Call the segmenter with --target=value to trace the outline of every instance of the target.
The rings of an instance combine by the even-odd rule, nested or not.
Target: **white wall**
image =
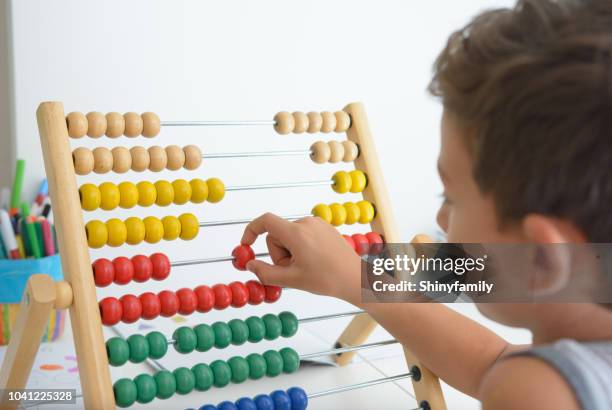
[[[6,1],[0,1],[0,187],[8,186],[11,182],[14,165],[12,160],[15,156],[15,147],[14,143],[12,105],[13,98],[12,91],[12,62],[10,15],[10,2]]]

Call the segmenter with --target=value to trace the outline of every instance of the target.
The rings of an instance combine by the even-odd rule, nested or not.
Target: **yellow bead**
[[[164,239],[169,241],[170,240],[174,240],[178,238],[181,233],[181,222],[177,217],[173,216],[167,216],[162,218],[162,222],[164,231]]]
[[[190,183],[183,179],[178,179],[172,182],[172,186],[174,191],[174,203],[180,205],[187,203],[191,199],[192,193],[192,189]]]
[[[206,181],[208,188],[208,196],[207,200],[212,203],[216,203],[221,201],[224,197],[225,193],[225,187],[223,183],[220,179],[216,178],[211,178]]]
[[[345,208],[340,204],[338,203],[333,203],[329,205],[332,215],[331,224],[334,226],[338,226],[344,224],[347,216]]]
[[[358,222],[360,217],[360,210],[358,206],[354,203],[352,202],[344,202],[343,206],[346,212],[346,219],[345,224],[350,225],[354,224]]]
[[[142,243],[145,237],[145,227],[144,223],[141,218],[133,217],[129,217],[124,221],[126,226],[127,232],[126,242],[131,245],[136,245]]]
[[[160,206],[167,206],[173,203],[174,197],[174,190],[172,185],[169,181],[161,180],[154,183],[157,192],[156,199],[156,204]]]
[[[108,238],[108,233],[106,225],[102,221],[96,220],[91,220],[86,225],[86,233],[89,247],[94,248],[100,248],[104,246],[107,242]]]
[[[352,181],[350,176],[348,172],[344,171],[337,171],[332,177],[333,183],[332,187],[334,191],[341,194],[346,193],[351,189],[351,185]]]
[[[145,227],[145,236],[144,240],[149,243],[157,243],[163,238],[164,234],[164,230],[163,225],[160,219],[155,217],[151,216],[144,218],[143,222]]]
[[[113,210],[119,206],[120,198],[120,193],[118,188],[114,183],[106,182],[99,185],[99,189],[101,194],[100,208],[104,210]]]
[[[179,221],[181,221],[181,239],[187,241],[196,237],[200,228],[200,224],[194,214],[183,214],[179,216]]]
[[[207,182],[201,179],[195,178],[190,181],[190,185],[192,190],[191,202],[196,203],[200,203],[205,202],[208,197],[208,187]]]
[[[155,186],[150,182],[146,181],[142,181],[137,184],[138,194],[138,205],[145,207],[150,206],[156,202],[157,196],[157,191]]]
[[[126,226],[124,222],[115,218],[107,220],[106,224],[108,235],[107,243],[109,246],[116,247],[123,245],[127,239],[127,230]]]
[[[86,183],[79,188],[79,193],[81,204],[83,210],[92,211],[98,209],[100,205],[101,201],[101,195],[100,191],[96,185],[90,183]]]
[[[350,192],[354,193],[358,193],[363,191],[367,185],[367,179],[365,174],[360,170],[354,170],[349,173],[352,183],[351,182]]]
[[[370,223],[373,219],[375,215],[375,211],[373,205],[367,201],[363,200],[356,203],[359,208],[360,212],[359,223],[363,224]]]
[[[119,205],[121,208],[128,209],[133,207],[137,205],[139,197],[138,189],[134,183],[128,182],[123,182],[118,185],[118,187],[120,194],[120,200]]]
[[[332,219],[332,212],[329,206],[325,204],[317,204],[312,210],[312,215],[316,217],[319,217],[325,221],[329,223],[331,223]]]

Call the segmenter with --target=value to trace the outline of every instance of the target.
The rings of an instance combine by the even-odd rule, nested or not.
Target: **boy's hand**
[[[252,260],[245,267],[252,272],[265,284],[291,287],[329,296],[333,296],[350,301],[359,297],[360,281],[360,258],[333,227],[318,217],[308,217],[293,223],[285,220],[271,213],[267,213],[252,221],[247,227],[241,240],[241,244],[252,245],[259,235],[267,232],[266,243],[274,265],[258,260]]]

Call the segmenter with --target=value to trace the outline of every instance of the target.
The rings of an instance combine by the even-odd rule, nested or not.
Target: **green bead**
[[[283,364],[283,373],[292,373],[299,369],[300,363],[300,359],[298,353],[294,349],[287,347],[280,349],[280,354],[282,358]]]
[[[210,350],[215,344],[215,333],[210,326],[204,324],[200,324],[193,328],[197,340],[196,349],[199,352],[206,352]]]
[[[263,355],[266,362],[266,369],[267,367],[266,375],[270,377],[275,377],[282,373],[283,367],[283,360],[281,355],[278,351],[272,350],[267,350]]]
[[[137,398],[136,400],[140,403],[145,404],[150,402],[156,397],[157,393],[157,386],[155,380],[151,375],[145,374],[139,374],[134,380],[137,390]]]
[[[168,346],[166,338],[163,334],[157,331],[153,331],[148,333],[146,337],[149,345],[149,354],[150,358],[154,359],[158,359],[163,357],[167,352]]]
[[[126,378],[123,378],[115,382],[113,387],[115,399],[117,406],[122,407],[128,407],[132,405],[136,400],[137,396],[137,388],[134,382],[130,379]]]
[[[230,366],[223,360],[216,360],[211,363],[210,367],[213,373],[213,383],[215,387],[223,387],[229,384],[232,378]]]
[[[238,356],[234,356],[228,360],[228,365],[230,366],[232,377],[232,383],[242,383],[248,378],[249,374],[249,364],[245,358]]]
[[[213,323],[212,328],[214,332],[215,342],[215,347],[221,349],[225,348],[231,344],[232,336],[231,329],[227,323],[221,321]]]
[[[173,372],[176,383],[176,392],[183,395],[190,393],[194,389],[195,385],[195,376],[191,370],[185,367],[180,367]]]
[[[176,381],[174,375],[170,372],[166,370],[163,370],[156,373],[154,377],[156,383],[157,389],[157,397],[161,399],[166,399],[172,396],[176,391]]]
[[[264,337],[266,332],[266,328],[264,323],[262,319],[256,316],[251,316],[245,320],[249,330],[249,339],[248,337],[249,342],[254,343],[261,341]]]
[[[185,327],[178,327],[173,334],[173,339],[175,342],[174,347],[177,352],[184,354],[193,352],[196,347],[197,343],[197,338],[196,334],[192,328],[183,326]]]
[[[232,344],[237,345],[241,345],[245,343],[248,339],[249,335],[249,328],[245,321],[238,319],[234,319],[227,322],[230,328],[232,333]]]
[[[120,366],[124,364],[128,361],[130,354],[130,349],[128,343],[123,339],[119,337],[114,337],[106,341],[106,346],[107,354],[109,362],[112,366]]]
[[[267,367],[265,358],[261,354],[255,353],[247,355],[246,359],[248,363],[249,367],[249,379],[256,380],[261,378],[265,375],[267,371]]]
[[[282,323],[278,316],[271,314],[267,314],[262,317],[265,325],[265,340],[274,340],[280,337],[282,329]]]
[[[209,389],[213,384],[214,379],[214,375],[210,367],[205,364],[201,363],[192,367],[192,371],[195,377],[195,389],[199,391],[205,391]]]
[[[149,344],[144,335],[135,334],[128,337],[127,342],[129,344],[130,356],[130,361],[134,363],[140,363],[146,360],[149,356]]]
[[[282,330],[281,335],[286,338],[294,336],[297,332],[299,324],[297,317],[291,312],[283,311],[278,316],[281,321],[282,325]]]

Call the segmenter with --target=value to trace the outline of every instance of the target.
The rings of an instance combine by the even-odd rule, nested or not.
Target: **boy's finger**
[[[252,260],[247,263],[246,267],[250,272],[254,273],[263,284],[267,285],[286,286],[290,286],[291,279],[293,275],[291,275],[291,267],[284,267],[282,266],[269,264],[260,260]]]
[[[272,213],[266,213],[252,221],[247,225],[243,234],[241,241],[242,244],[251,245],[255,242],[256,238],[260,235],[267,232],[272,234],[282,242],[286,243],[291,236],[291,231],[294,226],[291,222],[287,221]]]

